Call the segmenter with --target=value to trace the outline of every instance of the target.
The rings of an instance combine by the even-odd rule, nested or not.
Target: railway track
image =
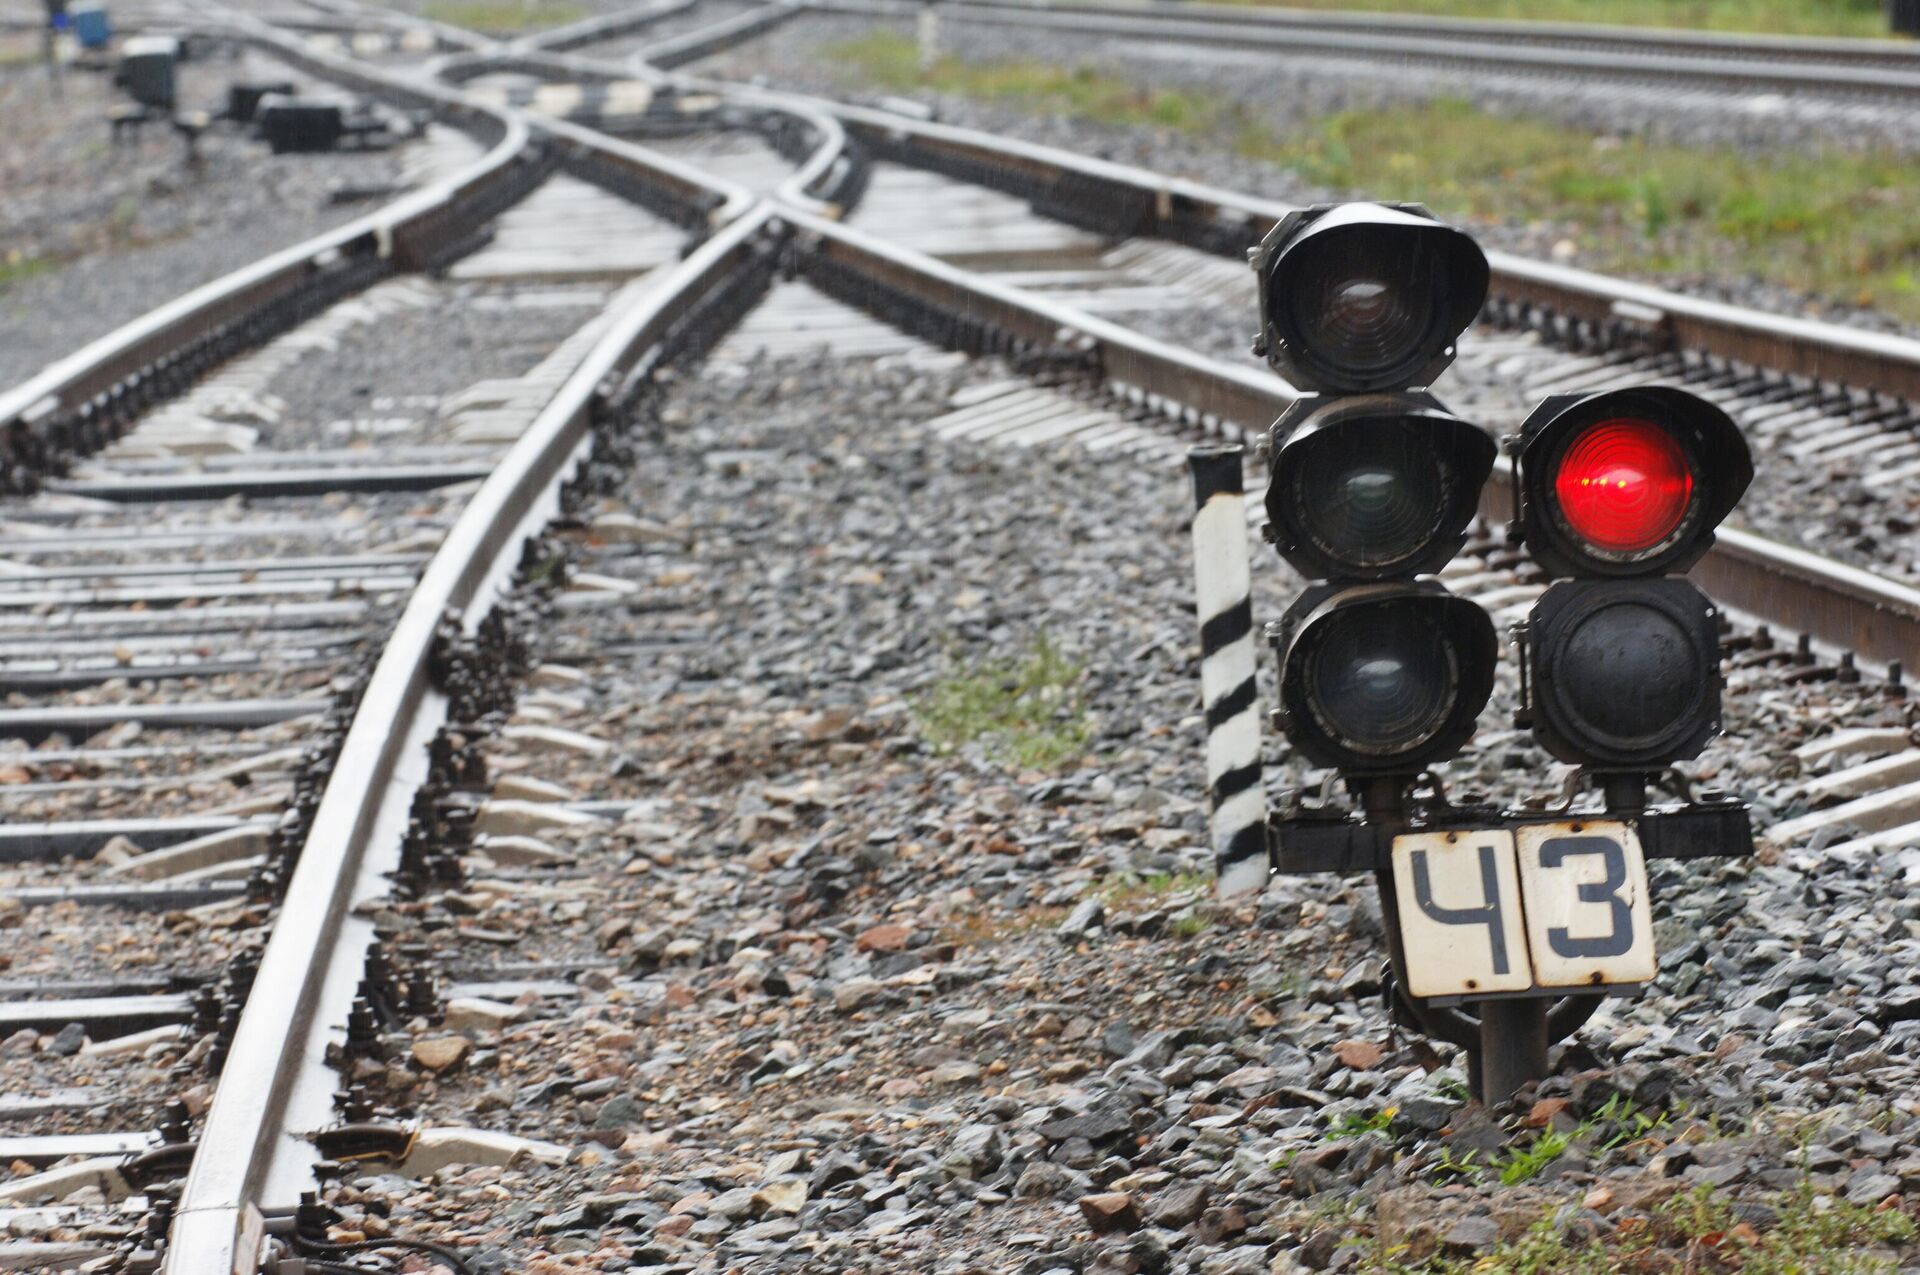
[[[484,935],[456,954],[360,908],[400,873],[402,895],[459,892],[461,852],[500,890],[567,857],[523,830],[554,838],[631,810],[562,799],[537,757],[605,758],[608,740],[580,727],[588,692],[607,693],[591,629],[563,620],[549,637],[571,655],[537,668],[537,610],[499,606],[510,593],[566,616],[622,605],[643,619],[632,640],[658,650],[694,611],[650,601],[627,569],[676,533],[592,506],[631,416],[657,423],[660,373],[709,350],[723,378],[820,345],[939,373],[961,352],[1005,370],[961,386],[917,427],[943,444],[1071,450],[1171,470],[1187,439],[1257,434],[1291,396],[1276,380],[1098,317],[1189,309],[1227,283],[1204,254],[1233,255],[1284,210],[1140,172],[839,104],[647,74],[646,82],[732,100],[674,155],[425,85],[255,26],[249,37],[308,70],[441,112],[494,145],[453,180],[199,292],[60,364],[4,400],[20,497],[9,555],[30,567],[0,599],[34,615],[5,657],[15,691],[42,699],[7,725],[20,737],[85,741],[29,754],[13,796],[30,813],[72,797],[140,810],[127,820],[47,820],[20,835],[21,857],[61,855],[12,882],[20,906],[82,916],[103,936],[152,931],[155,906],[228,934],[191,950],[189,986],[76,975],[17,986],[14,1028],[73,1024],[169,1067],[225,1063],[197,1104],[138,1127],[182,1072],[114,1098],[118,1142],[46,1143],[31,1159],[109,1153],[14,1185],[22,1202],[64,1198],[79,1182],[110,1199],[193,1162],[175,1201],[157,1210],[168,1272],[245,1270],[259,1246],[265,1208],[282,1245],[316,1160],[430,1164],[566,1156],[550,1142],[443,1128],[417,1137],[391,1115],[396,1101],[356,1071],[407,1018],[536,998],[556,964],[455,982]],[[1853,428],[1838,448],[1905,427],[1919,362],[1908,342],[1760,316],[1514,259],[1496,259],[1496,330],[1464,355],[1470,367],[1532,360],[1527,389],[1674,374],[1709,383],[1757,430],[1792,445]],[[1920,806],[1895,665],[1912,657],[1920,599],[1900,585],[1749,536],[1729,533],[1702,572],[1707,586],[1774,632],[1741,629],[1733,659],[1778,743],[1767,767],[1826,768],[1810,795],[1858,802],[1780,824],[1787,849],[1814,835],[1857,852],[1902,841]],[[272,385],[301,336],[447,305],[444,287],[527,314],[588,314],[541,363],[363,421],[395,463],[372,466],[315,438],[214,462],[186,462],[181,421]],[[1455,586],[1501,609],[1523,609],[1537,587],[1491,536],[1452,568]],[[540,534],[555,518],[579,535],[572,586],[556,588]],[[533,43],[477,55],[560,75],[593,70]],[[64,1262],[140,1241],[104,1220],[99,1238],[38,1256]],[[784,168],[736,130],[784,114]],[[53,657],[31,647],[49,612],[85,637]],[[118,837],[106,880],[76,884],[74,865]],[[752,24],[729,19],[724,30],[685,33],[686,48],[750,37]],[[338,708],[322,693],[378,657]],[[218,708],[173,694],[203,681],[219,686]],[[1778,727],[1797,713],[1825,733],[1791,739]],[[207,808],[208,786],[264,788]],[[423,408],[454,423],[387,428]],[[621,240],[614,254],[553,246]],[[470,252],[482,224],[497,226],[492,246]],[[204,502],[239,495],[249,514]],[[671,265],[688,229],[699,246]]]
[[[1583,25],[1450,19],[1387,13],[1377,14],[1193,5],[1051,3],[1046,0],[1006,0],[941,6],[945,21],[1043,31],[1063,38],[1167,41],[1281,55],[1328,57],[1528,75],[1575,76],[1729,90],[1842,95],[1910,102],[1920,89],[1920,56],[1904,41],[1725,35]],[[826,0],[824,7],[858,13],[898,13],[903,11],[863,0]]]

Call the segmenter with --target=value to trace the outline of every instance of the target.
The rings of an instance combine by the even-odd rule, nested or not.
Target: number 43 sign
[[[1484,994],[1608,987],[1651,981],[1656,965],[1643,851],[1631,825],[1617,820],[1524,824],[1512,829],[1420,833],[1393,839],[1392,863],[1406,964],[1404,987],[1413,996],[1473,999]]]

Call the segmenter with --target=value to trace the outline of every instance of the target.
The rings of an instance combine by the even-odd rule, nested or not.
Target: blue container
[[[100,49],[107,46],[113,36],[108,13],[104,5],[97,3],[84,3],[72,9],[72,20],[75,36],[83,49]]]

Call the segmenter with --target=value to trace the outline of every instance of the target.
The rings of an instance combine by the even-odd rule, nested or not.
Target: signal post
[[[1607,995],[1637,994],[1657,973],[1646,859],[1751,853],[1747,811],[1736,801],[1696,799],[1668,768],[1693,758],[1720,729],[1719,612],[1681,573],[1699,559],[1753,476],[1749,451],[1732,421],[1706,401],[1668,386],[1549,398],[1530,416],[1513,446],[1514,536],[1550,582],[1513,638],[1521,688],[1517,716],[1552,756],[1577,768],[1566,806],[1547,813],[1452,803],[1436,770],[1467,744],[1494,690],[1502,643],[1486,610],[1447,589],[1437,576],[1462,546],[1497,458],[1488,432],[1450,412],[1428,391],[1486,298],[1490,271],[1476,243],[1415,205],[1350,204],[1291,213],[1250,255],[1259,282],[1261,328],[1254,350],[1304,395],[1270,429],[1266,538],[1308,584],[1267,634],[1278,663],[1279,704],[1271,716],[1300,758],[1344,781],[1347,803],[1285,803],[1265,824],[1271,871],[1372,873],[1380,891],[1392,968],[1386,992],[1394,1019],[1469,1052],[1476,1094],[1490,1104],[1546,1073],[1549,1044],[1579,1028]],[[1647,787],[1664,779],[1681,800],[1649,806]],[[1263,883],[1236,863],[1223,891]]]

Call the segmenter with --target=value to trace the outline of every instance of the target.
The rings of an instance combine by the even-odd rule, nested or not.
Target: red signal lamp
[[[1594,424],[1572,438],[1554,476],[1555,499],[1572,532],[1605,552],[1632,554],[1653,550],[1682,526],[1692,502],[1693,471],[1684,450],[1669,432],[1648,420],[1612,419]]]
[[[1535,559],[1553,576],[1651,576],[1683,572],[1707,551],[1717,527],[1749,486],[1753,472],[1750,450],[1735,424],[1719,408],[1685,391],[1665,386],[1553,397],[1542,403],[1523,427],[1518,480],[1524,537]]]

